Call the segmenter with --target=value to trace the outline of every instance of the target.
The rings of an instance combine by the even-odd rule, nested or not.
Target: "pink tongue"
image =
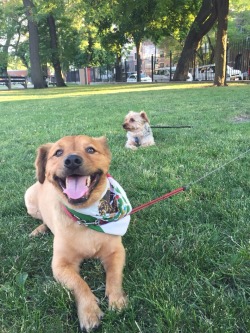
[[[88,190],[88,186],[87,188],[86,183],[88,177],[84,176],[70,176],[66,178],[66,187],[63,192],[64,193],[71,199],[78,199],[84,196],[84,194],[86,194]]]

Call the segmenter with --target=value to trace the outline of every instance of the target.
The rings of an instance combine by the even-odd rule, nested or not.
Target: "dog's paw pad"
[[[109,309],[112,310],[116,310],[120,311],[121,310],[125,307],[127,306],[128,302],[128,297],[124,294],[120,294],[122,295],[113,295],[115,296],[110,295],[109,298]]]
[[[79,312],[79,318],[81,330],[86,332],[90,332],[95,329],[100,325],[100,322],[104,314],[97,305],[98,304],[96,304],[92,306],[87,308],[88,309],[83,309],[82,313],[80,314]]]

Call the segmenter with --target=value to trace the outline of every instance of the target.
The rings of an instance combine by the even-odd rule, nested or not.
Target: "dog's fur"
[[[152,131],[149,124],[149,120],[147,115],[145,111],[137,112],[130,111],[125,118],[123,123],[123,127],[127,132],[127,141],[125,145],[126,148],[135,149],[136,149],[140,146],[144,147],[154,145],[155,143]]]
[[[125,261],[125,251],[121,241],[121,237],[95,231],[74,221],[62,210],[61,205],[66,203],[68,207],[88,207],[99,200],[105,189],[105,180],[111,160],[111,155],[104,137],[94,138],[82,135],[65,137],[56,142],[43,145],[38,149],[35,165],[38,181],[25,192],[25,201],[28,213],[33,217],[42,220],[42,224],[33,231],[30,235],[35,236],[50,229],[54,236],[52,268],[55,279],[73,292],[76,300],[79,320],[81,329],[90,330],[98,325],[103,314],[98,305],[97,300],[87,284],[79,275],[79,265],[84,258],[100,258],[106,272],[106,295],[109,299],[109,308],[120,309],[126,305],[127,299],[122,288],[122,274]],[[62,190],[60,182],[64,182],[66,177],[74,175],[86,176],[93,175],[98,175],[99,179],[87,198],[83,200],[69,200]],[[76,164],[73,168],[68,165],[67,160],[76,155]]]

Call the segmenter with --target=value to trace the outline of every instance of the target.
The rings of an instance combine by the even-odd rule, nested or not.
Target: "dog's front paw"
[[[136,150],[139,148],[133,144],[126,144],[125,147],[129,149]]]
[[[109,309],[114,310],[120,310],[127,306],[128,302],[128,297],[122,292],[123,293],[111,294],[109,296]]]
[[[93,329],[97,328],[100,324],[100,322],[104,314],[103,313],[99,307],[96,302],[91,302],[93,303],[84,306],[80,308],[78,305],[78,316],[81,330],[84,331],[89,332]]]
[[[42,224],[40,225],[35,229],[31,232],[29,236],[31,237],[35,237],[41,234],[46,234],[44,233],[48,232],[49,229],[48,228],[45,224]]]

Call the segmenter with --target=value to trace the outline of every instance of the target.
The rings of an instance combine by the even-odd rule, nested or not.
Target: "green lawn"
[[[250,85],[230,83],[229,87],[212,88],[205,83],[175,84],[145,84],[89,86],[78,87],[0,91],[0,198],[0,261],[0,333],[79,333],[78,323],[74,301],[70,293],[54,281],[51,269],[52,247],[52,234],[30,240],[28,235],[38,223],[27,215],[23,198],[24,192],[34,181],[35,171],[33,166],[37,147],[45,142],[52,142],[65,135],[82,134],[93,136],[107,135],[113,157],[110,172],[124,187],[133,207],[162,195],[171,190],[192,182],[249,149],[250,129]],[[123,239],[127,254],[127,262],[124,272],[124,288],[129,296],[129,307],[121,313],[109,312],[104,294],[104,273],[100,262],[92,260],[83,263],[81,273],[101,302],[101,308],[106,312],[102,325],[96,332],[115,333],[208,333],[238,333],[250,332],[250,152],[241,159],[235,161],[202,181],[195,184],[187,191],[133,215],[130,227]],[[191,129],[154,129],[156,146],[132,151],[124,148],[126,137],[121,125],[128,110],[146,111],[153,125],[192,125]]]

